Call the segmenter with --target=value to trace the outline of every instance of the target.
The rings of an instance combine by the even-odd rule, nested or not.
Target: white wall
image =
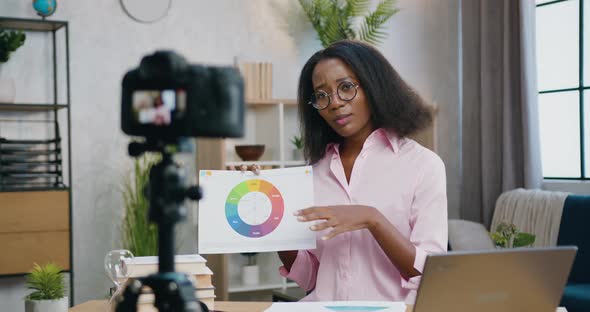
[[[569,192],[573,194],[582,195],[590,195],[590,181],[560,180],[544,180],[542,188],[546,190],[555,191]]]
[[[426,100],[438,106],[437,129],[438,145],[437,150],[444,162],[447,170],[449,217],[455,218],[459,217],[460,161],[460,144],[461,140],[459,136],[460,115],[460,90],[459,7],[460,0],[443,0],[413,1],[398,1],[401,12],[394,16],[390,33],[390,39],[383,47],[383,51],[392,51],[388,56],[393,65],[407,82],[417,89]]]
[[[59,1],[58,11],[51,19],[70,21],[70,39],[72,88],[73,196],[75,303],[104,297],[109,284],[103,272],[102,258],[107,251],[119,246],[118,224],[122,207],[119,189],[130,163],[125,149],[129,139],[119,131],[119,97],[121,76],[130,68],[136,66],[144,54],[160,48],[174,49],[184,55],[192,62],[204,62],[212,64],[232,64],[234,57],[244,61],[270,61],[274,63],[274,97],[291,98],[295,96],[298,74],[303,63],[320,46],[311,27],[302,17],[296,0],[220,0],[216,1],[194,0],[175,0],[169,15],[163,21],[149,25],[135,23],[124,15],[117,0],[85,1]],[[389,37],[380,48],[402,75],[428,99],[439,105],[439,149],[447,168],[449,184],[449,211],[451,216],[458,216],[458,123],[459,93],[458,74],[458,0],[437,0],[423,1],[402,0],[398,3],[402,10],[389,24]],[[6,71],[17,78],[19,90],[32,90],[24,77],[33,76],[49,68],[38,63],[33,69],[28,57],[37,52],[48,53],[47,48],[28,52],[26,46],[17,52]],[[22,289],[17,279],[0,279],[1,311],[22,311]],[[0,16],[35,18],[29,1],[1,0]],[[185,225],[183,251],[191,251],[194,243],[194,227]],[[48,86],[42,85],[37,93],[19,96],[46,97]]]

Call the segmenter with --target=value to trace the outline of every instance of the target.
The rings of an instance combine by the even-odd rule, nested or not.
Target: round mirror
[[[152,23],[156,22],[160,20],[167,15],[171,5],[171,0],[120,0],[121,5],[124,11],[127,15],[133,19],[138,22],[145,23]]]

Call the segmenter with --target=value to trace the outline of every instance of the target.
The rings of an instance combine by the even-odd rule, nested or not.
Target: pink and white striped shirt
[[[349,184],[346,179],[337,144],[328,145],[326,154],[314,167],[315,206],[360,204],[375,207],[391,222],[401,234],[412,242],[416,249],[414,268],[422,272],[427,254],[447,252],[447,204],[445,167],[438,155],[409,138],[399,138],[388,130],[376,129],[366,140],[361,151],[354,164]],[[403,301],[413,305],[420,280],[420,276],[405,280],[367,229],[344,233],[326,241],[319,239],[332,229],[317,232],[317,249],[299,251],[290,271],[283,267],[279,269],[280,274],[296,282],[307,291],[314,290],[301,301],[346,301],[353,300],[376,301]]]

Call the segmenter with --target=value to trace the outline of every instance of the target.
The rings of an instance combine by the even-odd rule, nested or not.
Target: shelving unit
[[[281,288],[288,288],[295,287],[299,286],[294,282],[286,283],[279,283],[263,282],[258,285],[241,285],[237,283],[230,287],[228,290],[229,293],[235,293],[255,291],[265,290],[269,290]]]
[[[305,166],[305,160],[295,160],[291,157],[292,146],[289,139],[297,133],[297,101],[293,99],[268,99],[264,100],[247,100],[246,135],[242,140],[225,140],[226,156],[225,166],[239,166],[243,164],[250,165],[258,164],[262,169],[291,167],[293,166]],[[256,285],[242,285],[240,278],[240,269],[244,262],[245,258],[239,254],[227,254],[227,273],[229,277],[227,290],[228,296],[239,293],[259,291],[269,291],[273,289],[293,287],[299,287],[295,283],[289,282],[278,274],[278,269],[281,265],[276,253],[259,253],[257,257],[260,270],[260,283]],[[260,161],[241,161],[235,153],[233,146],[238,144],[265,144],[266,149]]]
[[[25,141],[32,146],[16,148],[24,159],[16,166],[22,168],[34,168],[21,171],[36,177],[49,173],[57,175],[61,178],[48,186],[36,187],[36,182],[27,183],[14,188],[0,188],[0,249],[8,251],[0,260],[0,277],[11,276],[22,276],[28,273],[34,262],[44,264],[50,261],[56,263],[69,274],[70,285],[73,285],[72,230],[72,197],[70,87],[69,54],[69,28],[67,21],[62,21],[0,17],[0,28],[51,36],[52,81],[52,95],[50,100],[39,103],[32,103],[25,101],[18,103],[0,103],[0,136],[10,141]],[[34,144],[56,144],[51,148],[42,149]],[[58,155],[54,158],[40,159],[38,155],[47,155],[51,153]],[[58,54],[65,63],[58,68]],[[59,81],[64,81],[66,88],[59,89]],[[73,299],[73,287],[69,287],[70,292],[69,297]],[[29,37],[21,49],[27,49]],[[36,166],[48,165],[43,171]],[[33,131],[34,126],[42,126],[37,131]],[[31,91],[31,86],[27,85],[27,91]],[[61,41],[65,46],[62,50]],[[5,161],[0,164],[7,166]],[[2,171],[3,176],[8,171]],[[58,53],[58,40],[60,47]]]
[[[238,166],[244,164],[250,165],[257,164],[264,168],[281,168],[293,166],[302,166],[306,163],[301,159],[293,159],[291,151],[293,150],[290,142],[290,138],[297,133],[297,102],[293,99],[269,99],[265,100],[247,100],[246,123],[246,134],[244,138],[236,140],[226,140],[225,166]],[[264,153],[259,161],[242,161],[235,152],[234,146],[240,144],[264,144],[266,148]]]
[[[260,270],[259,283],[255,285],[244,285],[241,280],[241,267],[247,263],[246,259],[247,258],[239,254],[231,254],[227,255],[228,259],[227,273],[229,276],[229,285],[227,291],[229,295],[240,293],[249,292],[270,290],[284,288],[299,287],[296,283],[288,281],[278,274],[278,269],[281,265],[281,263],[276,252],[270,252],[268,253],[260,253],[256,256],[258,265]]]
[[[289,139],[298,132],[296,99],[268,99],[266,100],[247,100],[245,137],[240,139],[197,139],[197,169],[224,169],[229,166],[250,165],[257,164],[264,168],[280,168],[305,165],[304,160],[294,160],[289,153],[293,148]],[[242,285],[240,275],[241,266],[245,264],[246,258],[240,254],[206,255],[211,268],[214,272],[213,281],[216,288],[217,300],[229,300],[230,296],[248,292],[268,292],[269,298],[273,289],[298,287],[295,283],[289,282],[278,274],[278,269],[281,264],[276,253],[258,253],[257,260],[260,270],[260,283],[256,285]],[[265,152],[259,161],[240,161],[233,147],[239,144],[266,144]]]

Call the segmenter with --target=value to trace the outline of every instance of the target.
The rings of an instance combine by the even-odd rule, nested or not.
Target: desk
[[[229,302],[217,301],[215,304],[215,311],[232,312],[262,312],[268,308],[273,302]],[[69,309],[69,312],[105,312],[107,308],[107,301],[103,300],[92,300],[94,301],[89,301]],[[141,312],[147,312],[158,311],[151,304],[149,305],[142,305],[139,310]]]
[[[232,312],[262,312],[266,309],[271,306],[272,302],[230,302],[219,301],[215,302],[215,311]],[[89,301],[69,309],[69,312],[106,312],[106,300],[95,300],[93,301]],[[150,305],[141,306],[140,312],[148,311],[158,311]],[[558,308],[556,312],[567,312],[566,308]],[[412,307],[408,306],[406,312],[412,312]]]

